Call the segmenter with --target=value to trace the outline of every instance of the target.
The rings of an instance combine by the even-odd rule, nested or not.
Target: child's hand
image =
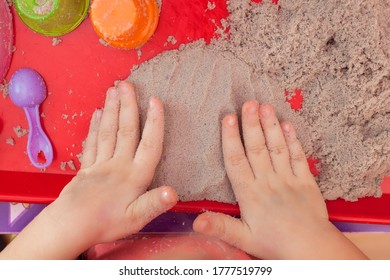
[[[176,204],[177,200],[177,193],[170,187],[161,187],[145,193],[153,178],[156,166],[161,158],[164,127],[163,107],[159,99],[151,98],[144,129],[140,141],[139,117],[136,94],[132,85],[126,82],[120,82],[117,88],[110,88],[107,92],[104,111],[97,110],[92,117],[90,128],[83,152],[81,169],[71,182],[64,188],[58,199],[41,212],[0,255],[0,259],[63,259],[74,258],[93,245],[103,242],[115,241],[128,235],[137,232],[147,223]]]
[[[203,213],[194,221],[194,230],[203,233],[217,237],[259,258],[365,258],[363,254],[338,231],[331,224],[328,220],[327,210],[319,189],[309,170],[305,155],[298,140],[293,126],[288,122],[279,123],[272,106],[265,104],[260,106],[257,101],[249,101],[244,104],[242,111],[242,122],[244,146],[241,141],[238,122],[236,115],[229,115],[224,118],[222,125],[222,141],[225,166],[241,210],[241,220],[223,214],[213,213]]]
[[[160,159],[163,145],[164,121],[163,105],[157,98],[151,98],[145,126],[140,140],[138,104],[133,86],[127,82],[120,82],[117,88],[110,88],[107,93],[104,111],[98,110],[93,115],[88,136],[85,143],[81,168],[77,175],[61,194],[56,204],[70,204],[64,208],[68,213],[64,213],[65,218],[70,217],[74,220],[73,225],[84,229],[85,238],[91,239],[91,245],[102,242],[113,241],[137,232],[155,217],[166,211],[177,203],[177,195],[171,187],[162,187],[144,193],[152,181],[156,167]]]

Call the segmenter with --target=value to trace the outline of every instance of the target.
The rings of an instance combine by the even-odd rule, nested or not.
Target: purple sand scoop
[[[51,164],[53,159],[53,150],[50,141],[42,129],[40,121],[39,110],[39,105],[43,102],[46,97],[46,86],[44,81],[40,74],[34,70],[29,68],[21,68],[12,75],[9,85],[9,95],[13,103],[19,107],[23,108],[27,116],[29,127],[29,132],[27,148],[28,155],[33,165],[38,168],[45,168]],[[41,163],[39,159],[42,152],[46,161]]]

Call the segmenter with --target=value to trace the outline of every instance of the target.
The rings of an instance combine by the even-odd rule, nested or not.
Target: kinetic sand
[[[230,15],[227,20],[229,27],[229,40],[219,39],[207,46],[202,42],[196,42],[178,50],[169,51],[141,65],[130,74],[129,80],[135,83],[142,109],[146,108],[148,96],[157,95],[164,101],[166,114],[165,147],[152,187],[169,184],[175,187],[183,201],[205,199],[227,202],[236,202],[223,166],[220,130],[220,122],[225,113],[240,112],[240,107],[246,100],[255,98],[260,102],[268,102],[274,105],[281,120],[288,119],[295,125],[307,156],[318,157],[320,173],[317,180],[325,199],[343,198],[352,202],[360,197],[380,195],[379,181],[390,172],[390,0],[359,1],[313,0],[279,1],[280,8],[266,0],[259,4],[242,0],[236,0],[229,3]],[[304,96],[303,108],[296,113],[285,100],[284,90],[293,90],[300,87]]]

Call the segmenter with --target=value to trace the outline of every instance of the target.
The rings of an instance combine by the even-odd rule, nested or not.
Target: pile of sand
[[[230,15],[228,19],[230,30],[229,40],[216,40],[206,47],[201,41],[188,45],[179,51],[169,51],[141,65],[133,71],[129,78],[135,84],[140,97],[141,107],[145,109],[149,95],[159,96],[164,101],[166,112],[166,132],[164,152],[152,187],[166,184],[175,187],[182,201],[205,199],[227,202],[236,202],[223,166],[220,131],[220,121],[225,114],[232,112],[240,113],[240,107],[246,100],[255,98],[261,102],[268,102],[274,105],[280,119],[288,119],[295,125],[307,155],[318,157],[321,163],[318,181],[325,198],[330,199],[341,197],[351,201],[364,196],[380,195],[379,181],[386,175],[390,174],[390,50],[390,0],[363,1],[311,0],[279,1],[281,8],[266,1],[260,4],[242,0],[234,0],[228,4]],[[303,109],[298,112],[293,111],[285,100],[284,89],[302,88],[304,95]]]

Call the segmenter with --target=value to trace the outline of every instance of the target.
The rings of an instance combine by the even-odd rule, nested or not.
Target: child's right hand
[[[257,101],[249,101],[244,104],[242,111],[242,122],[244,145],[240,139],[239,126],[236,115],[229,115],[224,118],[222,125],[222,142],[225,166],[239,205],[241,213],[241,220],[222,214],[206,212],[197,217],[193,226],[195,231],[217,237],[259,258],[267,259],[316,258],[334,259],[345,258],[367,258],[329,222],[326,207],[316,182],[310,172],[305,155],[291,123],[287,122],[280,124],[272,107],[267,104],[259,105]]]

